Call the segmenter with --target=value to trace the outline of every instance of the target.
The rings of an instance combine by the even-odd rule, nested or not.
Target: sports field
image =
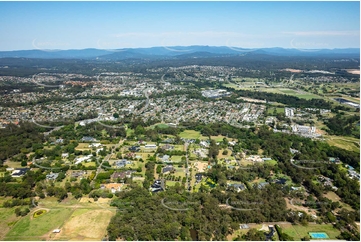
[[[310,224],[306,226],[298,225],[284,224],[280,224],[280,226],[283,230],[283,232],[291,236],[297,241],[301,241],[301,237],[302,238],[306,236],[309,236],[309,232],[326,232],[329,237],[329,239],[337,239],[336,237],[340,234],[340,230],[339,232],[336,228],[334,228],[332,224]]]

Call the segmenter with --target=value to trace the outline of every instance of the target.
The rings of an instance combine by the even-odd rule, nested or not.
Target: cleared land
[[[55,235],[53,239],[56,240],[101,240],[106,234],[106,228],[111,218],[115,214],[115,210],[111,210],[101,209],[97,210],[83,209],[77,209],[71,216],[69,220],[67,220],[62,228],[60,233]]]

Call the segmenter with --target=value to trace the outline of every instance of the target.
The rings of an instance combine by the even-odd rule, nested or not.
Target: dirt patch
[[[298,69],[292,69],[288,68],[283,70],[286,71],[294,73],[299,73],[303,71]]]
[[[349,73],[353,74],[360,75],[360,70],[358,69],[347,69],[346,71]]]
[[[203,172],[207,169],[208,163],[202,162],[196,162],[194,165],[197,170],[197,172]]]
[[[315,209],[311,209],[306,207],[295,205],[295,202],[292,203],[290,199],[286,198],[284,198],[286,202],[286,206],[288,210],[289,209],[296,211],[302,211],[309,215],[316,215],[316,211]]]
[[[85,212],[78,215],[72,216],[64,225],[61,229],[61,232],[54,236],[54,240],[102,240],[106,233],[106,229],[112,216],[114,215],[115,211],[112,211],[104,209],[98,210],[89,210]]]

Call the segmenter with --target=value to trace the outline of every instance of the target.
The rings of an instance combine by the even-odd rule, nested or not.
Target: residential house
[[[169,165],[167,166],[162,169],[162,173],[166,173],[171,172],[175,169],[174,168],[172,165]]]
[[[46,174],[46,179],[51,180],[56,180],[59,174],[60,173],[52,173],[47,175]]]
[[[71,177],[78,178],[78,177],[82,177],[88,173],[85,171],[72,171]]]
[[[201,182],[202,178],[203,175],[201,173],[197,173],[195,176],[196,182],[197,183]]]
[[[132,152],[139,152],[140,151],[140,147],[138,146],[133,146],[128,149],[128,150]]]
[[[111,175],[111,179],[114,181],[118,179],[123,180],[126,178],[130,178],[132,177],[132,173],[136,172],[135,171],[129,170],[128,171],[116,172],[115,172]]]
[[[164,145],[160,148],[165,151],[172,150],[174,149],[174,146],[167,144],[165,145]]]
[[[236,191],[238,192],[242,191],[246,189],[246,186],[244,184],[240,183],[239,184],[235,183],[233,184],[229,184],[228,187],[232,188]]]
[[[101,188],[104,189],[110,190],[113,194],[122,190],[122,189],[125,185],[122,183],[111,183],[107,184],[102,184]]]
[[[151,186],[151,188],[150,188],[152,192],[155,192],[164,191],[164,186],[165,188],[164,184],[165,185],[163,181],[159,180],[156,180]]]
[[[148,144],[143,147],[146,149],[156,149],[157,147],[157,145],[153,144]]]
[[[82,137],[81,141],[86,142],[96,142],[96,139],[92,137],[88,136],[83,136],[85,137]]]
[[[21,177],[25,175],[28,170],[31,170],[28,168],[17,168],[12,172],[11,176],[14,178]]]
[[[263,189],[266,185],[270,184],[267,182],[262,182],[258,184],[255,184],[255,186],[259,189]]]

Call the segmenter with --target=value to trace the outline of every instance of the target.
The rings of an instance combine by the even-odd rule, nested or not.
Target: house
[[[103,145],[100,144],[102,143],[93,143],[89,144],[89,147],[93,147],[97,148]]]
[[[209,143],[206,141],[201,141],[200,144],[202,147],[207,148],[209,147]]]
[[[228,186],[232,188],[236,191],[238,192],[242,191],[246,189],[245,185],[240,183],[241,184],[236,184],[237,183],[233,184],[229,184]]]
[[[261,159],[264,161],[268,161],[272,160],[272,158],[266,157]]]
[[[169,150],[173,150],[174,148],[174,146],[167,144],[165,146],[164,144],[161,148],[161,149],[166,151]]]
[[[201,182],[202,178],[202,174],[201,173],[197,173],[195,176],[196,182],[197,183]]]
[[[164,182],[160,180],[156,180],[151,186],[151,191],[154,192],[164,191]]]
[[[123,159],[119,161],[115,161],[114,163],[117,168],[122,168],[129,164],[133,163],[132,162],[127,160],[128,159]]]
[[[132,173],[136,172],[135,171],[127,170],[129,171],[115,172],[111,175],[111,179],[114,180],[118,179],[118,178],[122,180],[126,178],[130,178],[132,177]]]
[[[266,182],[262,182],[257,185],[255,184],[256,185],[258,189],[262,189],[263,188],[270,183]]]
[[[157,147],[157,145],[153,144],[148,144],[143,147],[146,149],[156,149]]]
[[[96,139],[92,137],[88,136],[83,136],[81,140],[81,141],[86,142],[96,142]]]
[[[271,241],[273,236],[274,236],[274,235],[276,231],[274,227],[274,225],[269,225],[268,227],[270,232],[267,234],[266,235],[266,241]]]
[[[295,149],[290,148],[290,152],[293,154],[299,153],[299,151]]]
[[[167,166],[162,169],[162,173],[165,173],[173,171],[174,169],[172,165],[169,165]]]
[[[249,229],[249,226],[246,224],[240,224],[240,229]]]
[[[169,155],[164,155],[164,156],[160,158],[163,162],[171,162],[170,157]]]
[[[113,192],[113,194],[122,190],[122,189],[125,185],[122,183],[110,183],[108,184],[102,184],[101,187],[103,189],[107,189],[111,191],[112,194]]]
[[[18,177],[24,176],[28,170],[31,170],[28,168],[17,168],[12,172],[11,176],[15,178]]]
[[[62,153],[62,158],[66,158],[69,157],[69,153]]]
[[[287,181],[287,179],[285,178],[278,178],[280,179],[276,179],[273,181],[277,184],[285,185]]]
[[[88,173],[85,171],[72,171],[72,172],[71,176],[75,178],[80,177],[82,177]]]
[[[65,141],[61,138],[58,139],[54,142],[57,144],[61,144]]]
[[[138,146],[133,146],[128,149],[128,150],[132,152],[139,152],[140,151],[140,147]]]
[[[52,173],[47,175],[46,174],[46,179],[50,180],[54,180],[57,179],[57,178],[59,174],[60,173]]]
[[[84,161],[89,161],[93,155],[91,154],[83,157],[78,157],[75,159],[75,163],[74,164],[76,165],[83,162]]]

